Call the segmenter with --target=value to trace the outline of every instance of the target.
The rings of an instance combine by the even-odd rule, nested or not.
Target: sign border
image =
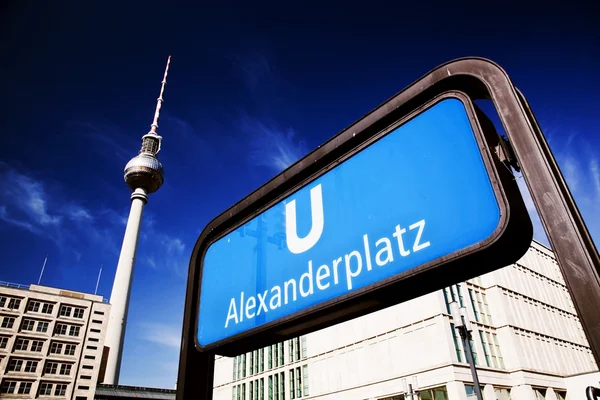
[[[385,128],[367,132],[372,124],[367,117],[367,127],[362,131],[356,131],[353,126],[343,131],[262,186],[210,222],[202,232],[193,251],[194,267],[199,269],[198,289],[195,293],[197,307],[194,313],[194,346],[197,351],[207,351],[219,348],[219,354],[233,355],[249,348],[262,347],[254,344],[264,342],[252,340],[252,344],[236,346],[229,351],[223,348],[233,343],[256,336],[313,315],[323,313],[335,305],[341,308],[343,303],[354,301],[384,287],[396,284],[409,278],[430,271],[435,270],[444,265],[458,261],[465,257],[489,248],[501,237],[508,227],[510,212],[510,203],[499,175],[497,162],[490,150],[490,142],[495,139],[489,130],[485,131],[480,124],[481,115],[478,115],[475,105],[466,94],[459,91],[446,91],[389,124]],[[500,211],[500,218],[496,227],[489,237],[465,248],[385,279],[270,322],[202,347],[198,342],[198,330],[203,264],[206,251],[214,243],[313,181],[374,143],[442,101],[450,98],[459,100],[465,108],[471,127]],[[337,148],[347,141],[356,141],[351,149],[324,164],[322,160],[333,144]],[[367,302],[356,313],[372,311],[386,307]],[[300,181],[290,184],[290,171],[296,175],[304,175]],[[309,174],[303,174],[305,165],[312,165],[317,170]],[[284,333],[290,329],[280,329],[286,337],[296,336],[294,332]],[[332,325],[320,322],[325,316],[318,321],[312,321],[312,325]],[[385,302],[387,307],[395,302]],[[432,291],[426,288],[422,294]],[[498,268],[495,261],[493,269]],[[260,204],[267,197],[267,202]]]

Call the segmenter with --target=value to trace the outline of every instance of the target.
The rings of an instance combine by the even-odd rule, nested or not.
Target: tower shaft
[[[131,206],[118,263],[110,299],[111,307],[105,344],[110,349],[105,374],[104,383],[113,384],[118,384],[122,357],[122,350],[124,341],[130,297],[133,273],[144,205],[147,203],[147,195],[143,189],[136,189],[131,197]]]

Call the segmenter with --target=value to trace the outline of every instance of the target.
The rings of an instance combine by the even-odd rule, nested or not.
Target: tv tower
[[[124,180],[132,191],[130,212],[126,227],[110,299],[111,307],[105,343],[109,350],[104,382],[108,384],[118,384],[122,357],[122,349],[125,335],[133,272],[143,210],[144,206],[148,200],[148,194],[155,192],[160,188],[164,180],[163,165],[157,160],[157,155],[161,148],[162,137],[157,134],[159,119],[171,56],[169,55],[154,116],[150,131],[142,137],[142,145],[138,155],[131,159],[124,168]]]

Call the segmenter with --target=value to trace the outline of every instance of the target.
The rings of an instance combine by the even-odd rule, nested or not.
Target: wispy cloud
[[[555,128],[549,131],[553,133],[548,140],[552,148],[562,173],[592,236],[597,244],[600,240],[600,193],[600,182],[599,159],[594,147],[582,136],[572,132],[566,137],[558,135]],[[534,237],[545,244],[549,243],[533,201],[522,176],[518,176],[517,181],[522,193],[534,227]]]
[[[181,325],[170,325],[162,323],[142,323],[141,326],[143,332],[141,336],[142,339],[153,343],[172,348],[179,349],[181,341]]]
[[[306,154],[308,149],[304,141],[296,137],[294,130],[290,128],[284,130],[280,129],[273,123],[268,124],[257,119],[246,116],[240,120],[240,129],[249,142],[250,147],[249,160],[256,165],[265,166],[271,168],[277,172],[284,170]]]

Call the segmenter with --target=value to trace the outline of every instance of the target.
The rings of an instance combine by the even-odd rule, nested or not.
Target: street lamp
[[[455,300],[449,304],[451,313],[455,326],[459,332],[466,353],[467,361],[470,366],[474,384],[474,391],[478,400],[483,400],[478,377],[470,343],[471,335],[471,328],[470,321],[467,315],[467,311],[465,307],[459,307],[459,304]]]

